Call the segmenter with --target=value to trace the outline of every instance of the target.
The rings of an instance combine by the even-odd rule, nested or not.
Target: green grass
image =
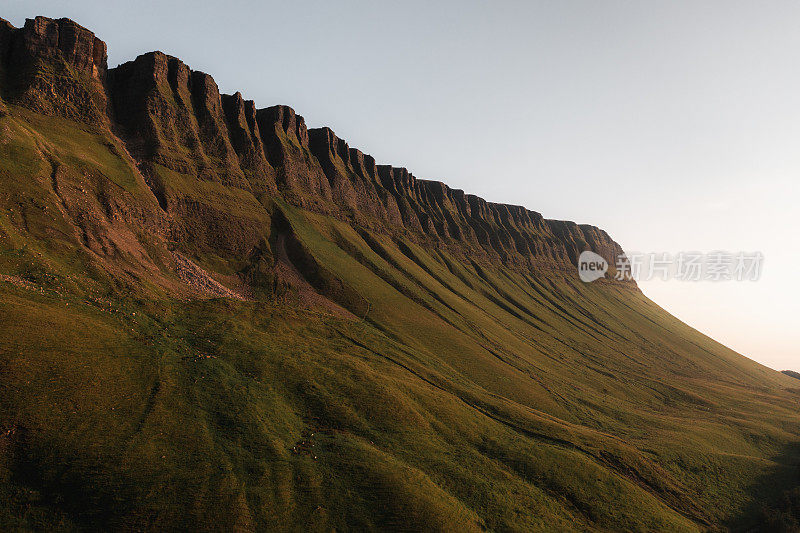
[[[585,452],[558,443],[527,437],[404,368],[415,364],[402,348],[367,326],[289,308],[227,302],[161,303],[135,316],[128,310],[104,312],[85,304],[24,295],[7,289],[2,298],[3,315],[15,318],[4,324],[2,344],[5,395],[0,416],[12,433],[7,446],[15,448],[6,477],[12,480],[6,514],[30,520],[66,512],[68,524],[131,528],[176,525],[190,527],[208,520],[228,524],[274,526],[285,520],[315,528],[401,525],[423,528],[429,525],[526,529],[573,522],[640,529],[693,529],[690,523],[626,478],[606,469]],[[609,507],[585,487],[620,501]],[[22,330],[37,351],[14,343]],[[306,439],[314,444],[296,454],[291,449]]]
[[[147,217],[155,201],[102,135],[62,119],[36,117],[19,110],[0,120],[0,275],[0,316],[0,528],[28,530],[114,529],[547,531],[557,530],[696,531],[727,527],[743,531],[758,524],[762,504],[780,512],[782,494],[797,483],[796,468],[800,461],[800,418],[796,380],[760,366],[704,336],[666,313],[634,288],[616,283],[583,284],[569,274],[549,271],[521,272],[467,260],[292,207],[280,199],[265,207],[246,192],[159,168],[160,176],[172,194],[208,207],[215,217],[191,221],[200,225],[247,218],[269,243],[280,233],[289,241],[296,267],[326,296],[354,312],[354,320],[267,298],[251,301],[183,299],[179,283],[158,258],[167,246],[156,231],[135,233],[145,257],[89,248],[81,239],[82,219],[63,206],[51,186],[53,166],[63,165],[62,186],[88,190],[68,205],[90,212],[105,184],[123,189]],[[224,276],[248,269],[247,259],[188,242],[200,264]]]
[[[124,149],[119,141],[108,136],[96,127],[64,119],[58,119],[41,115],[17,107],[13,110],[24,120],[18,120],[17,124],[24,124],[28,134],[39,141],[55,158],[77,171],[92,171],[101,172],[105,178],[127,191],[132,193],[141,192],[139,188],[141,183],[136,177],[135,171],[122,155]]]
[[[243,190],[229,187],[210,181],[202,181],[188,175],[173,171],[161,165],[155,165],[156,173],[163,182],[166,190],[177,196],[187,198],[193,201],[202,203],[220,211],[230,212],[234,216],[251,219],[255,219],[266,224],[267,214],[264,210],[264,206],[258,202],[252,194]]]

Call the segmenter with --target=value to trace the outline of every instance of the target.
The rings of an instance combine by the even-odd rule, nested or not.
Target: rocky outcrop
[[[159,165],[172,171],[206,181],[211,181],[249,191],[250,187],[239,164],[239,159],[231,143],[223,114],[220,94],[212,78],[205,73],[192,71],[178,59],[159,52],[151,52],[111,70],[108,84],[113,106],[113,117],[127,141],[133,154],[147,165]],[[156,169],[150,169],[153,176],[159,175]]]
[[[239,164],[252,187],[255,190],[273,194],[277,192],[275,170],[267,160],[266,153],[257,120],[255,104],[252,100],[245,101],[240,93],[238,92],[233,95],[222,95],[222,103],[231,143],[239,159]]]
[[[309,130],[310,149],[320,163],[330,183],[334,199],[344,210],[344,214],[364,225],[379,223],[388,232],[402,227],[405,234],[436,245],[441,245],[478,258],[498,258],[510,263],[544,266],[556,264],[566,268],[575,263],[580,252],[589,248],[611,259],[623,252],[604,232],[591,226],[579,226],[575,223],[545,220],[542,215],[519,206],[491,203],[476,196],[452,189],[442,182],[418,179],[406,169],[383,165],[376,165],[373,158],[349,146],[328,128]]]
[[[329,127],[309,130],[309,148],[319,162],[330,184],[333,198],[339,207],[342,215],[358,223],[369,226],[390,224],[395,225],[402,222],[395,198],[383,187],[377,175],[377,166],[373,158],[356,149],[351,149],[345,141],[337,137]]]
[[[55,20],[42,17],[27,20],[23,28],[17,29],[4,20],[0,20],[0,58],[4,96],[9,101],[46,114],[56,114],[83,121],[98,123],[105,119],[106,95],[103,86],[107,70],[106,45],[90,31],[68,19]]]
[[[575,264],[581,251],[591,248],[612,262],[623,251],[606,233],[592,226],[580,226],[575,223],[545,220],[542,215],[519,206],[491,203],[479,197],[455,190],[440,182],[417,179],[403,167],[379,166],[378,173],[383,184],[395,197],[401,213],[404,225],[424,234],[429,240],[454,245],[468,255],[484,255],[490,258],[498,258],[509,264],[519,264],[537,267],[554,266],[569,268]]]
[[[258,110],[256,116],[269,161],[276,169],[279,188],[288,201],[297,205],[327,213],[333,212],[331,187],[318,161],[309,151],[309,134],[303,117],[296,114],[294,110],[287,106],[278,105]]]
[[[95,36],[92,32],[70,20],[64,18],[55,20],[44,17],[37,17],[33,19],[28,19],[22,29],[16,30],[11,27],[13,33],[10,60],[17,64],[24,64],[39,60],[64,61],[76,71],[97,79],[104,79],[107,68],[107,55],[106,44]],[[3,21],[6,26],[10,27],[7,21]]]
[[[239,165],[238,157],[231,144],[229,134],[223,114],[220,94],[217,85],[211,76],[203,72],[193,71],[190,78],[191,92],[201,145],[209,161],[214,163],[209,165],[220,169],[223,184],[244,189],[250,188]]]
[[[138,162],[162,208],[172,216],[173,238],[176,242],[191,242],[193,248],[224,255],[247,256],[269,230],[263,209],[256,199],[265,195],[274,195],[276,191],[274,173],[259,145],[260,155],[246,148],[244,132],[228,126],[233,122],[225,110],[217,85],[208,74],[192,70],[178,59],[159,52],[152,52],[111,70],[108,75],[108,88],[112,104],[112,118],[118,132],[125,140],[129,150]],[[245,112],[240,126],[253,135]]]
[[[15,30],[15,29],[11,23],[4,19],[0,18],[0,87],[3,83],[3,79],[11,49],[11,43]]]
[[[39,17],[17,30],[3,20],[0,24],[0,64],[12,73],[19,86],[3,89],[3,96],[44,113],[57,113],[92,122],[104,122],[123,138],[163,208],[174,217],[180,238],[199,240],[219,250],[246,254],[260,241],[259,216],[248,217],[241,208],[251,202],[255,209],[277,195],[289,203],[348,221],[355,225],[416,241],[429,247],[440,247],[477,261],[499,261],[522,268],[572,269],[581,251],[591,248],[613,264],[622,250],[602,229],[570,222],[546,220],[540,214],[518,206],[492,203],[436,181],[418,179],[405,168],[376,164],[374,158],[350,147],[329,128],[307,129],[304,118],[285,105],[259,109],[240,94],[221,95],[211,75],[192,70],[177,58],[158,52],[149,53],[107,71],[105,44],[84,28],[66,19],[52,20]],[[37,64],[60,65],[63,79],[56,89]],[[66,101],[71,113],[45,104]],[[95,87],[82,96],[79,86]]]
[[[251,192],[257,197],[280,193],[293,203],[307,208],[330,212],[331,188],[318,162],[309,152],[307,131],[303,118],[284,105],[257,110],[253,101],[245,101],[241,94],[221,95],[212,77],[205,73],[193,71],[178,59],[157,51],[141,56],[110,71],[108,87],[113,102],[114,118],[135,155],[147,165],[158,165],[180,174]]]

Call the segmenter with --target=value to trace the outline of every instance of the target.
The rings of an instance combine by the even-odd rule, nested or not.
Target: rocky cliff
[[[14,28],[7,21],[0,19],[0,74],[4,87],[4,95],[15,102],[45,114],[59,114],[76,119],[99,122],[105,117],[106,94],[102,85],[106,77],[107,65],[106,45],[90,31],[67,19],[54,20],[42,17],[26,20],[25,25],[19,29]]]
[[[307,129],[304,118],[286,105],[260,109],[240,94],[221,95],[211,75],[191,69],[178,59],[159,52],[148,53],[110,70],[106,64],[106,45],[90,31],[69,20],[37,17],[18,29],[0,20],[0,58],[3,100],[44,114],[59,115],[112,131],[122,139],[161,206],[172,218],[176,237],[202,241],[207,248],[248,256],[259,244],[259,217],[226,214],[217,195],[229,200],[245,193],[263,206],[272,198],[364,227],[450,251],[479,262],[499,260],[519,268],[572,269],[581,250],[592,249],[613,263],[622,250],[605,232],[595,227],[545,219],[542,215],[520,206],[493,203],[437,181],[418,179],[405,168],[377,164],[372,157],[352,148],[329,128]]]

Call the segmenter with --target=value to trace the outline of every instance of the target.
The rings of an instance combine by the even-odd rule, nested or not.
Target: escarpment
[[[211,75],[191,69],[177,58],[155,51],[108,70],[105,44],[91,32],[67,19],[54,20],[37,17],[18,29],[0,20],[0,113],[6,113],[4,102],[106,128],[122,139],[161,206],[171,217],[175,240],[188,239],[215,253],[234,253],[245,258],[253,252],[268,232],[269,202],[277,198],[296,206],[434,248],[441,247],[477,262],[496,261],[521,269],[572,269],[580,252],[589,248],[605,257],[613,265],[622,250],[605,232],[592,226],[544,219],[542,215],[519,206],[493,203],[435,181],[419,179],[405,168],[377,164],[374,158],[352,147],[329,128],[308,129],[303,117],[289,107],[280,105],[260,109],[240,94],[222,95]]]
[[[223,114],[220,94],[212,78],[201,72],[193,72],[179,60],[159,52],[152,52],[109,71],[108,89],[113,103],[114,119],[136,158],[147,166],[159,165],[176,172],[193,176],[200,180],[217,182],[226,186],[249,190],[250,186],[246,180],[231,142]]]
[[[340,208],[340,213],[353,220],[363,224],[369,224],[373,221],[388,225],[400,224],[401,220],[396,201],[381,184],[377,177],[377,167],[373,158],[365,155],[357,149],[350,149],[345,141],[337,137],[329,127],[309,130],[309,148],[320,164],[330,185],[333,198]]]
[[[106,45],[90,31],[68,19],[53,20],[43,17],[28,19],[22,28],[17,29],[5,20],[0,19],[0,81],[3,87],[3,99],[14,102],[44,114],[58,115],[94,123],[101,123],[105,118],[107,94],[103,87],[107,69]]]
[[[239,164],[247,180],[253,189],[260,192],[273,194],[277,192],[275,170],[267,160],[266,153],[257,120],[257,112],[255,104],[252,100],[245,101],[238,92],[234,95],[222,95],[222,103],[231,143],[239,159]]]
[[[284,197],[290,202],[306,208],[328,213],[333,212],[331,188],[318,161],[311,153],[309,147],[309,134],[303,117],[297,114],[289,106],[277,105],[256,111],[256,117],[263,140],[268,159],[276,169],[278,186]]]

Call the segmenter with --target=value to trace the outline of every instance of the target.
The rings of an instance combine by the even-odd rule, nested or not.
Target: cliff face
[[[103,87],[107,69],[106,45],[90,31],[67,19],[54,20],[43,17],[28,19],[22,28],[17,29],[0,18],[0,70],[5,96],[20,104],[44,114],[53,114],[98,123],[104,119],[106,112],[106,93]]]
[[[43,17],[27,20],[21,31],[16,33],[12,51],[12,60],[22,63],[39,60],[50,60],[54,61],[62,59],[76,71],[101,80],[105,75],[107,63],[106,45],[90,31],[68,19],[53,20]]]
[[[499,260],[521,268],[571,269],[581,251],[589,248],[601,254],[613,265],[621,249],[604,231],[594,227],[544,219],[542,215],[519,206],[492,203],[436,181],[418,179],[405,168],[376,164],[375,159],[351,147],[328,128],[308,130],[303,118],[286,105],[259,109],[240,94],[221,95],[211,75],[190,69],[178,59],[159,52],[148,53],[112,69],[106,69],[106,45],[86,29],[66,19],[54,20],[38,17],[17,30],[3,20],[0,26],[0,56],[4,81],[2,95],[7,101],[47,114],[56,114],[111,129],[123,139],[163,209],[173,216],[177,238],[200,239],[207,247],[247,255],[259,242],[258,221],[230,216],[203,191],[213,190],[225,199],[245,193],[260,203],[279,196],[290,204],[345,220],[353,224],[449,250],[477,261]],[[238,230],[226,230],[233,222]]]
[[[232,145],[223,116],[220,94],[212,78],[202,72],[193,72],[179,60],[154,51],[109,71],[108,89],[113,103],[113,117],[127,141],[133,155],[146,165],[160,165],[177,172],[188,174],[205,181],[213,181],[236,188],[250,189]]]

